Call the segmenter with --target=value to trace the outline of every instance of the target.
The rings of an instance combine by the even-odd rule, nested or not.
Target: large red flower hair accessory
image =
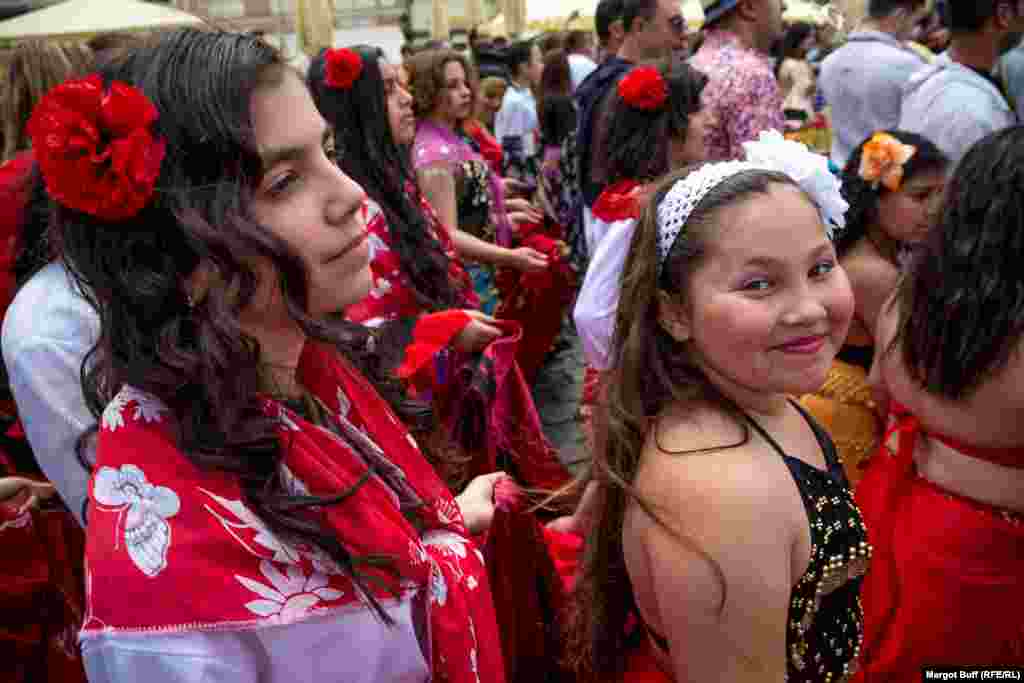
[[[362,73],[363,63],[361,56],[353,50],[345,48],[333,48],[327,50],[325,54],[325,82],[328,87],[347,90],[352,86]]]
[[[101,78],[94,74],[85,78],[66,81],[49,91],[36,106],[26,128],[49,195],[63,206],[109,221],[123,221],[135,215],[150,201],[166,150],[166,140],[156,138],[150,129],[159,116],[156,108],[140,90],[121,82],[112,82],[106,90]]]
[[[618,94],[627,104],[634,108],[645,111],[655,111],[662,108],[668,97],[668,87],[664,78],[658,69],[653,67],[639,67],[630,71],[618,84]]]

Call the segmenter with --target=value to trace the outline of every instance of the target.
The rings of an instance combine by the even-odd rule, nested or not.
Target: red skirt
[[[554,531],[544,528],[544,539],[549,553],[567,592],[571,592],[575,582],[584,543],[583,538],[574,534]],[[621,679],[621,683],[672,683],[672,678],[659,667],[648,642],[644,640],[640,645],[631,649],[627,655],[626,669]]]
[[[865,626],[861,670],[855,681],[920,682],[922,666],[1024,666],[1024,525],[1021,518],[948,493],[917,476],[911,456],[913,439],[902,434],[900,453],[894,457],[882,448],[869,464],[856,494],[874,550],[871,567],[864,580],[862,592]]]

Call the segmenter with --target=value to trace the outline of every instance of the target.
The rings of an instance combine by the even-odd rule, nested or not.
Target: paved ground
[[[559,452],[560,458],[575,475],[590,457],[576,416],[582,390],[585,361],[581,343],[576,335],[571,323],[567,320],[558,344],[549,356],[534,382],[532,389],[534,400],[542,421],[545,434]]]

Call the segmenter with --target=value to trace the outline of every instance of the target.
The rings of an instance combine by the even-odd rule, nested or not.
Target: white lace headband
[[[695,207],[708,193],[726,179],[743,171],[759,169],[756,165],[747,162],[733,161],[707,164],[674,184],[657,207],[658,239],[657,243],[658,273],[659,277],[673,245]]]
[[[835,228],[845,227],[845,213],[849,206],[840,193],[841,182],[831,171],[826,157],[810,151],[803,143],[787,140],[777,131],[762,132],[758,141],[743,143],[747,161],[730,161],[707,164],[675,183],[658,206],[657,212],[658,234],[657,250],[659,278],[671,249],[697,204],[713,189],[729,177],[748,170],[764,170],[780,172],[789,176],[811,197],[819,210],[828,237],[833,240]]]

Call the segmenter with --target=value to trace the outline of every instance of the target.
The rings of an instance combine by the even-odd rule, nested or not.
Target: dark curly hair
[[[899,335],[894,343],[901,346],[907,370],[927,392],[954,400],[964,398],[1007,363],[1024,329],[1024,213],[1024,127],[1015,127],[990,134],[967,152],[948,181],[938,222],[924,240],[897,292],[900,309]]]
[[[597,122],[597,128],[607,130],[606,143],[607,154],[601,181],[609,185],[624,179],[653,179],[668,173],[670,169],[668,140],[672,137],[685,136],[689,123],[689,116],[699,111],[701,106],[701,94],[708,78],[680,59],[671,58],[656,61],[652,64],[662,73],[668,87],[668,98],[664,107],[655,111],[645,111],[632,107],[620,98],[616,87],[609,96],[614,99],[601,111],[603,120]]]
[[[461,53],[448,49],[438,49],[419,52],[405,63],[409,72],[411,89],[414,99],[414,112],[418,119],[431,116],[440,104],[446,87],[444,72],[448,63],[455,62],[461,64],[466,74],[468,84],[475,102],[478,85],[475,71],[470,63]]]
[[[848,160],[841,174],[842,194],[850,206],[846,214],[846,227],[838,233],[836,240],[837,254],[842,256],[867,235],[868,228],[878,220],[879,201],[889,190],[880,186],[876,188],[861,178],[859,172],[864,147],[871,138],[869,137],[856,148]],[[916,152],[904,165],[904,182],[922,172],[944,169],[950,161],[937,146],[922,136],[902,130],[886,130],[878,132],[889,134],[902,143],[916,147]]]
[[[392,246],[421,306],[430,312],[460,306],[460,299],[449,278],[449,260],[437,240],[431,236],[429,224],[420,207],[421,195],[408,158],[408,151],[397,144],[390,128],[385,89],[380,63],[384,58],[383,50],[370,46],[356,46],[351,48],[362,57],[363,71],[350,89],[331,88],[324,82],[325,50],[312,60],[307,73],[307,80],[318,110],[334,129],[339,167],[365,189],[371,199],[382,208],[392,239]]]
[[[308,317],[307,271],[298,254],[252,216],[251,203],[263,166],[254,142],[250,106],[253,93],[294,75],[274,48],[250,35],[189,29],[172,32],[100,70],[105,83],[116,79],[139,88],[159,111],[158,133],[168,141],[154,199],[135,217],[112,224],[55,204],[52,219],[52,242],[100,318],[100,337],[83,366],[83,393],[95,417],[123,384],[134,386],[159,398],[175,418],[178,448],[197,467],[237,475],[247,504],[276,533],[312,541],[328,552],[361,587],[377,577],[365,574],[361,558],[353,556],[339,540],[301,517],[301,509],[314,505],[340,504],[352,491],[340,491],[332,498],[290,496],[282,483],[278,467],[287,445],[278,438],[278,419],[266,416],[258,400],[261,390],[259,342],[244,330],[239,319],[257,290],[258,276],[251,264],[259,257],[270,261],[277,272],[289,314],[311,338],[335,345],[360,367],[373,375],[372,359],[365,351],[369,332],[342,320],[319,321]],[[201,262],[212,266],[218,283],[193,310],[186,301],[183,284]],[[379,616],[390,622],[380,605],[370,598]],[[88,432],[80,442],[79,457],[83,460]]]

